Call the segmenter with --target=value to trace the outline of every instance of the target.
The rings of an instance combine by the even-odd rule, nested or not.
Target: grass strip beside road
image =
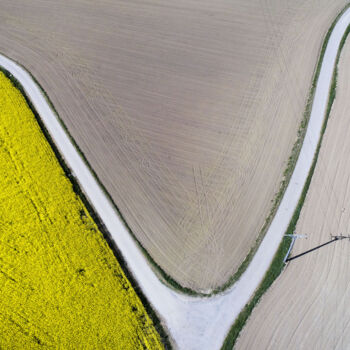
[[[283,261],[287,253],[292,240],[291,237],[283,237],[282,241],[269,269],[266,274],[251,300],[244,308],[235,321],[228,334],[222,347],[222,350],[231,350],[233,347],[240,333],[252,312],[254,308],[258,303],[263,295],[277,278],[283,270],[285,265]],[[350,25],[346,30],[342,38],[338,51],[331,84],[326,112],[321,131],[320,137],[312,164],[305,184],[302,193],[295,211],[287,229],[286,234],[293,234],[295,230],[312,178],[315,169],[323,138],[327,125],[331,110],[336,94],[337,79],[339,58],[343,47],[350,32]],[[337,17],[333,24],[327,33],[321,52],[315,76],[318,78],[326,47],[331,33],[338,19],[350,5],[350,3]],[[317,80],[313,82],[312,90],[311,94],[313,98]],[[311,109],[312,101],[307,105],[307,110],[310,115]]]
[[[319,56],[319,58],[313,78],[303,117],[298,129],[297,138],[293,146],[290,157],[288,159],[287,166],[283,173],[283,179],[280,184],[280,187],[273,200],[273,204],[269,214],[253,246],[244,260],[236,272],[225,284],[214,290],[211,294],[217,294],[224,291],[236,282],[243,274],[249,265],[261,243],[275,215],[281,201],[287,188],[295,167],[298,158],[300,153],[306,132],[311,112],[312,102],[314,98],[315,90],[321,67],[324,55],[329,39],[331,33],[340,16],[349,8],[350,4],[349,4],[338,14],[327,33],[323,42]]]

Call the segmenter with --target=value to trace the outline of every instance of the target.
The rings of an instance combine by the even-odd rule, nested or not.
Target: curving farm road
[[[40,89],[28,72],[14,62],[4,56],[0,55],[0,65],[13,74],[22,85],[58,147],[87,196],[109,231],[123,255],[130,269],[150,302],[164,321],[173,340],[179,349],[219,349],[232,323],[253,294],[264,276],[272,260],[289,223],[301,193],[312,162],[319,138],[328,100],[328,95],[338,48],[342,37],[347,27],[350,23],[350,8],[339,19],[329,39],[316,89],[311,115],[303,146],[289,185],[273,221],[265,237],[247,270],[236,284],[224,293],[210,298],[192,297],[178,293],[161,283],[150,267],[147,260],[123,224],[113,206],[101,189],[90,171],[73,145],[54,112],[49,105]]]

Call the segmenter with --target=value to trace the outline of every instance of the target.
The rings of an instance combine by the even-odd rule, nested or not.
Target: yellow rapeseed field
[[[116,259],[81,200],[74,192],[72,185],[61,167],[24,98],[4,74],[0,73],[0,280],[0,349],[34,349],[38,348],[67,349],[158,349],[163,348],[160,337],[146,311]]]

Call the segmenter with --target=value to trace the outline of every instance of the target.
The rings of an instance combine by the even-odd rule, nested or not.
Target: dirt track
[[[236,349],[347,349],[350,342],[350,311],[348,305],[350,294],[349,274],[350,270],[350,244],[348,239],[336,242],[291,262],[287,269],[266,294],[252,315],[237,344]],[[331,233],[349,235],[350,215],[349,159],[350,149],[349,133],[350,129],[350,43],[349,38],[344,47],[339,66],[337,93],[326,132],[315,172],[297,228],[297,233],[307,234],[309,239],[298,239],[292,252],[295,255],[329,240]]]
[[[25,65],[38,79],[49,95],[61,117],[119,207],[137,237],[160,265],[182,284],[198,289],[205,289],[222,284],[237,268],[249,250],[270,209],[269,203],[277,189],[301,119],[319,48],[324,34],[338,11],[345,5],[346,1],[295,1],[291,4],[286,1],[216,1],[181,1],[176,3],[160,1],[148,3],[133,1],[15,1],[5,1],[1,2],[0,23],[0,51]]]

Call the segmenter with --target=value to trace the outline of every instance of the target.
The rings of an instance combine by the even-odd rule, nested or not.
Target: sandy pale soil
[[[161,266],[183,285],[198,289],[208,289],[224,283],[236,270],[254,242],[269,212],[274,195],[277,191],[303,112],[319,49],[324,35],[335,16],[345,4],[345,0],[272,1],[219,0],[214,2],[205,0],[167,1],[162,0],[136,1],[77,0],[73,1],[2,0],[0,6],[0,51],[21,63],[38,79],[52,100],[59,114],[125,217],[138,239]]]
[[[238,342],[237,349],[348,349],[350,342],[350,242],[346,240],[338,241],[309,254],[292,261],[282,275],[274,284],[253,313]],[[308,234],[308,239],[298,239],[291,255],[295,255],[330,240],[330,233],[348,235],[350,231],[350,169],[349,165],[350,147],[350,43],[349,38],[343,50],[339,66],[337,94],[324,139],[319,158],[306,201],[297,228],[297,233]]]

